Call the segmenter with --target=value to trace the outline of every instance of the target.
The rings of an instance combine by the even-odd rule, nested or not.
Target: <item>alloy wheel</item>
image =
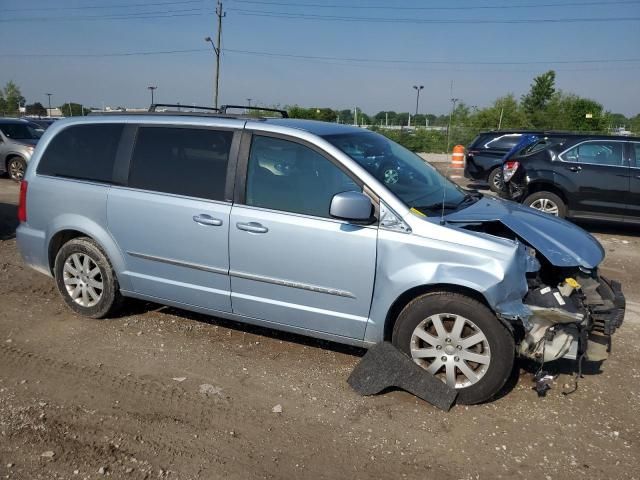
[[[413,331],[410,343],[411,356],[415,362],[453,388],[464,388],[476,383],[486,374],[491,360],[491,353],[487,337],[475,324],[468,319],[456,314],[443,313],[430,316],[421,322]]]
[[[540,198],[532,202],[529,206],[535,209],[551,215],[558,216],[559,214],[559,208],[557,204],[551,200],[546,198]]]
[[[74,253],[67,258],[64,264],[63,273],[64,282],[67,293],[74,302],[83,307],[92,307],[96,305],[102,297],[104,288],[102,274],[96,263],[89,255],[82,253]]]
[[[8,169],[10,178],[17,181],[21,181],[23,179],[25,171],[25,167],[21,159],[12,159],[9,163]]]

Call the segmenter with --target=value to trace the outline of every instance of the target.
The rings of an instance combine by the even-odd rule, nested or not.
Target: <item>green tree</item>
[[[90,112],[89,108],[84,108],[81,104],[69,102],[58,107],[64,116],[81,116],[89,114]]]
[[[479,110],[471,117],[471,123],[473,127],[479,130],[494,129],[500,128],[502,129],[529,128],[529,125],[526,113],[521,107],[513,94],[495,99],[493,106]]]
[[[26,114],[28,115],[41,117],[42,116],[47,116],[47,111],[45,107],[39,102],[34,102],[36,103],[26,105]]]
[[[553,98],[556,92],[555,87],[555,71],[551,70],[545,73],[535,77],[528,93],[522,96],[522,105],[529,118],[530,123],[535,127],[543,127],[547,119],[546,110],[548,105]]]
[[[13,81],[8,81],[5,86],[3,92],[4,99],[2,111],[10,115],[16,115],[19,111],[19,107],[24,107],[26,102],[25,98],[23,97],[19,88]]]
[[[630,119],[630,130],[637,135],[640,135],[640,114],[638,114],[631,118]]]

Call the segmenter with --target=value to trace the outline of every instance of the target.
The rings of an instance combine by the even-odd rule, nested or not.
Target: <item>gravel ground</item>
[[[517,478],[545,479],[596,478],[640,479],[640,370],[637,361],[640,338],[640,231],[622,227],[587,226],[607,248],[603,272],[622,281],[629,301],[626,323],[615,337],[613,354],[600,371],[588,371],[575,394],[564,396],[561,391],[570,383],[569,364],[557,364],[553,371],[558,376],[546,398],[537,398],[532,389],[532,366],[520,363],[504,395],[490,403],[472,407],[459,406],[445,414],[404,392],[396,391],[369,398],[358,397],[345,381],[364,351],[248,326],[147,303],[131,302],[120,317],[98,322],[77,317],[64,306],[50,279],[22,266],[14,240],[17,187],[7,179],[0,181],[0,478],[20,479],[171,478],[179,479],[402,478],[474,479]]]

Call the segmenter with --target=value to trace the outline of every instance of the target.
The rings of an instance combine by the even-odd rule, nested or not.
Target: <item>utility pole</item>
[[[154,91],[159,87],[155,86],[148,86],[147,89],[150,90],[151,94],[151,105],[155,104],[154,103]]]
[[[221,46],[222,24],[222,18],[226,16],[226,12],[223,11],[223,6],[222,1],[218,0],[216,7],[216,15],[218,19],[217,41],[215,45],[210,37],[206,37],[204,41],[211,43],[216,57],[216,70],[215,74],[214,97],[214,108],[218,108],[219,87],[220,67]]]
[[[418,114],[419,105],[419,101],[420,91],[425,87],[422,85],[418,86],[414,85],[413,87],[416,91],[417,92],[416,103],[415,116],[419,115]]]
[[[354,125],[358,126],[358,121],[357,116],[358,110],[356,106],[354,109]]]
[[[385,112],[385,126],[388,127],[388,112]]]
[[[50,93],[49,93],[44,94],[48,96],[48,116],[51,117],[51,96],[54,94]]]

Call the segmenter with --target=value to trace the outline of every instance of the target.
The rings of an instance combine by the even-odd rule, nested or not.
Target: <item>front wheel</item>
[[[399,315],[393,330],[392,343],[409,356],[419,365],[451,387],[458,390],[458,404],[475,404],[488,400],[497,394],[506,382],[513,368],[515,353],[514,337],[485,305],[474,299],[461,294],[445,292],[432,292],[418,297],[408,304]]]
[[[567,207],[561,198],[557,195],[551,192],[545,191],[539,191],[528,196],[524,199],[523,204],[540,211],[557,217],[564,218],[567,212]]]

